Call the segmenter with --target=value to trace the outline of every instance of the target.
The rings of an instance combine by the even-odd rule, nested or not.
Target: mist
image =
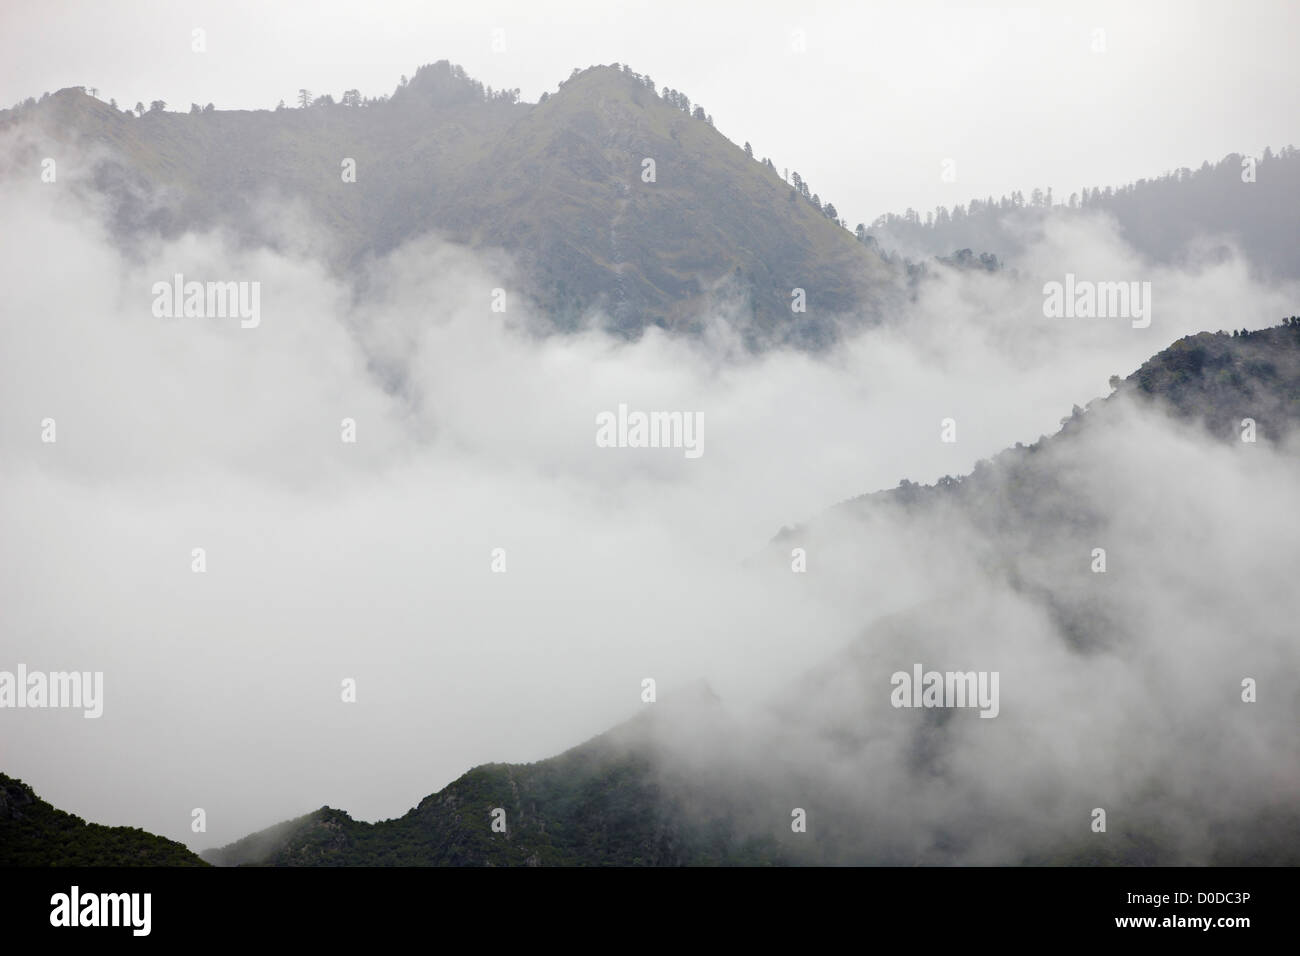
[[[1256,806],[1300,789],[1294,728],[1300,705],[1262,677],[1296,671],[1296,598],[1281,577],[1294,553],[1295,460],[1264,444],[1243,453],[1149,413],[1058,454],[1073,491],[1109,515],[1110,589],[1129,626],[1112,647],[1078,653],[1037,606],[982,562],[982,537],[959,516],[813,522],[807,574],[771,573],[772,535],[861,493],[963,473],[1004,448],[1036,440],[1182,334],[1268,325],[1294,307],[1295,285],[1257,283],[1241,254],[1208,256],[1176,270],[1143,261],[1102,216],[1050,223],[1003,272],[933,269],[904,308],[824,353],[743,350],[735,327],[745,303],[721,303],[698,339],[651,330],[633,343],[598,330],[541,335],[518,270],[503,256],[472,252],[428,234],[366,264],[363,281],[330,271],[315,239],[277,252],[213,232],[126,246],[112,233],[107,212],[73,178],[51,186],[11,173],[0,196],[0,271],[7,293],[0,330],[0,607],[4,607],[0,667],[104,672],[104,716],[90,722],[75,711],[11,711],[0,747],[5,768],[57,806],[104,824],[141,826],[201,850],[328,803],[369,821],[398,815],[477,764],[547,758],[643,711],[642,679],[653,677],[664,700],[704,679],[722,697],[729,737],[665,741],[686,767],[705,754],[739,777],[816,780],[811,798],[895,837],[867,843],[887,857],[926,852],[940,830],[984,833],[958,854],[966,862],[1002,862],[1071,815],[1130,799],[1158,775],[1183,808]],[[889,708],[888,674],[912,666],[1002,671],[1002,711],[996,720],[956,719],[945,729],[943,788],[927,787],[909,757],[914,714]],[[1142,330],[1123,319],[1046,320],[1041,286],[1068,273],[1151,281],[1154,321]],[[260,282],[260,324],[244,329],[237,318],[155,318],[150,288],[179,274],[198,280]],[[597,447],[596,416],[619,407],[700,413],[704,450]],[[860,670],[839,670],[823,697],[791,709],[794,681],[858,642],[873,623],[939,601],[926,624],[869,644]],[[263,212],[288,235],[328,237],[327,228],[269,196]],[[844,760],[831,742],[848,714],[875,743]],[[1038,542],[1048,563],[1077,550],[1081,575],[1094,541]],[[1236,694],[1251,675],[1277,703],[1244,713]],[[192,809],[206,810],[207,833],[190,832]],[[57,442],[41,441],[43,420],[56,421]],[[950,417],[958,440],[939,439]]]

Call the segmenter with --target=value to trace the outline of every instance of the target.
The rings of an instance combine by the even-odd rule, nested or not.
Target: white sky
[[[383,0],[307,2],[114,0],[50,0],[30,5],[5,4],[0,14],[0,104],[70,85],[95,86],[124,106],[159,98],[182,110],[194,101],[238,108],[271,107],[303,87],[336,95],[353,86],[368,96],[391,92],[399,76],[426,62],[447,58],[490,86],[519,89],[527,101],[556,86],[576,66],[622,61],[704,104],[723,133],[801,174],[852,223],[912,205],[921,210],[985,195],[1051,185],[1059,196],[1085,185],[1114,185],[1235,152],[1256,152],[1299,140],[1300,69],[1293,44],[1300,35],[1300,2],[1104,2],[998,6],[967,3],[694,2],[581,0],[453,3]],[[191,30],[206,29],[207,53],[191,51]],[[506,52],[491,51],[492,30],[505,30]],[[1105,53],[1092,52],[1093,29],[1105,30]],[[941,180],[942,162],[955,160],[956,183]],[[805,31],[807,52],[791,52],[795,30]]]

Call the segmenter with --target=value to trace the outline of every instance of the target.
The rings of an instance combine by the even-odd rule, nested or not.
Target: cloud
[[[1068,271],[1124,278],[1134,266],[1121,241],[1100,221],[1059,227],[1034,244],[1014,275],[937,271],[902,312],[820,356],[784,350],[742,357],[715,316],[703,341],[650,332],[633,344],[594,331],[542,336],[510,262],[423,237],[366,266],[364,283],[331,272],[310,245],[272,251],[211,232],[123,247],[99,210],[68,188],[9,180],[1,197],[0,273],[8,299],[0,334],[0,551],[6,639],[0,666],[104,671],[104,717],[33,711],[5,713],[4,766],[56,804],[99,822],[137,825],[206,848],[328,802],[367,820],[397,815],[477,763],[543,759],[639,711],[641,678],[655,676],[663,692],[708,677],[751,741],[788,739],[782,752],[737,742],[756,762],[803,748],[781,771],[820,776],[828,800],[861,788],[864,817],[926,848],[938,830],[995,818],[1000,842],[965,851],[976,862],[1007,852],[1008,812],[1044,798],[1037,834],[1092,781],[1100,804],[1125,797],[1156,771],[1186,801],[1294,791],[1295,779],[1266,760],[1295,748],[1281,733],[1295,710],[1258,708],[1254,730],[1231,692],[1238,671],[1266,676],[1296,663],[1283,634],[1293,608],[1259,589],[1286,565],[1294,530],[1281,520],[1294,461],[1260,446],[1251,460],[1145,418],[1061,461],[1074,486],[1111,516],[1117,604],[1130,617],[1131,643],[1088,658],[1071,651],[1041,610],[980,564],[983,542],[971,527],[884,519],[863,529],[850,520],[822,532],[804,577],[745,564],[778,529],[861,492],[968,471],[980,458],[1055,430],[1059,418],[1186,331],[1272,324],[1294,290],[1257,286],[1235,258],[1180,272],[1139,267],[1154,286],[1156,321],[1143,331],[1124,322],[1044,320],[1041,282]],[[825,701],[860,702],[882,736],[865,764],[845,759],[812,709],[773,727],[760,707],[883,615],[956,594],[974,594],[993,630],[973,630],[961,604],[915,646],[927,665],[989,660],[1004,670],[1002,715],[952,730],[943,771],[952,793],[926,788],[907,760],[914,742],[883,685],[856,686],[847,670]],[[260,282],[262,322],[243,330],[237,319],[153,317],[151,286],[178,273],[197,280]],[[596,447],[596,416],[617,406],[702,413],[706,452]],[[269,207],[265,217],[292,236],[318,229],[299,210]],[[892,671],[911,664],[887,646],[872,646],[867,665]],[[207,810],[208,833],[189,832],[191,808]],[[938,440],[945,417],[957,420],[958,442]],[[357,680],[357,703],[340,701],[343,679]],[[1214,748],[1204,760],[1183,759],[1195,741]],[[57,443],[41,442],[43,419],[57,421]],[[192,549],[205,548],[207,572],[192,573]],[[508,291],[506,313],[491,311],[493,289]],[[344,418],[355,421],[357,442],[341,441]],[[496,548],[505,549],[506,573],[491,571]]]
[[[856,595],[863,627],[856,643],[791,687],[773,709],[752,720],[752,750],[768,755],[761,788],[822,817],[821,839],[790,845],[819,859],[911,863],[1007,864],[1070,849],[1097,852],[1115,848],[1088,829],[1094,807],[1107,809],[1110,830],[1129,853],[1135,833],[1181,861],[1201,864],[1271,839],[1262,821],[1300,796],[1300,750],[1293,732],[1300,708],[1284,677],[1300,668],[1300,650],[1289,631],[1300,604],[1284,583],[1298,529],[1285,498],[1300,474],[1294,448],[1213,444],[1189,426],[1172,424],[1160,412],[1110,409],[1107,423],[1035,453],[1036,472],[990,470],[978,492],[983,503],[975,513],[944,505],[904,515],[882,504],[865,514],[829,514],[791,540],[809,554],[807,594],[839,596],[847,616]],[[898,710],[890,706],[891,675],[917,663],[927,670],[1000,673],[1000,710],[996,719],[980,720],[975,711]],[[1027,497],[1044,475],[1059,482],[1039,504],[1064,516],[1094,513],[1102,520],[1045,520],[989,530],[987,502]],[[754,767],[731,764],[729,742],[716,739],[712,756],[742,780]],[[1271,688],[1269,703],[1242,703],[1242,680]],[[1060,616],[1061,609],[1085,611],[1085,644]],[[1105,547],[1109,565],[1103,575],[1091,569],[1092,548]]]

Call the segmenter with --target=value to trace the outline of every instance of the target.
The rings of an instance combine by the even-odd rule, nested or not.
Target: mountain
[[[1100,598],[1090,575],[1080,583],[1076,553],[1059,548],[1060,541],[1117,539],[1131,531],[1116,527],[1112,498],[1097,491],[1079,466],[1079,456],[1110,456],[1110,440],[1134,408],[1155,408],[1230,447],[1242,447],[1243,420],[1250,418],[1256,439],[1267,446],[1283,446],[1300,431],[1300,318],[1289,317],[1279,326],[1256,331],[1200,333],[1179,339],[1125,378],[1111,377],[1112,394],[1062,418],[1060,431],[1028,445],[1019,444],[977,464],[968,476],[946,476],[928,487],[903,480],[897,488],[861,495],[838,505],[805,525],[782,529],[772,541],[780,555],[816,536],[820,529],[855,521],[868,528],[879,522],[905,524],[917,538],[942,537],[947,526],[961,521],[979,537],[983,560],[999,571],[1016,591],[1041,603],[1058,629],[1076,649],[1086,650],[1123,640],[1134,626],[1114,600]]]
[[[579,746],[550,759],[522,765],[491,763],[477,767],[424,800],[404,816],[375,823],[360,822],[328,806],[202,854],[217,866],[604,866],[765,865],[786,861],[775,840],[739,834],[731,805],[723,803],[705,811],[686,799],[685,770],[669,752],[665,742],[684,728],[720,718],[719,700],[701,683]],[[493,831],[493,809],[504,809],[504,832]]]
[[[803,677],[779,704],[779,723],[793,724],[817,700],[813,737],[835,741],[836,759],[850,760],[892,746],[906,755],[891,768],[904,777],[895,797],[929,804],[957,794],[918,846],[913,833],[862,838],[881,822],[862,810],[839,841],[848,860],[908,864],[979,860],[995,833],[1003,844],[1041,827],[1017,861],[1028,864],[1211,865],[1295,865],[1300,862],[1300,749],[1293,731],[1297,698],[1281,685],[1266,718],[1242,697],[1243,676],[1268,680],[1295,667],[1295,645],[1286,623],[1298,612],[1288,572],[1294,557],[1295,517],[1272,496],[1295,480],[1300,419],[1300,316],[1269,329],[1186,335],[1111,385],[1115,391],[1062,419],[1060,431],[978,462],[969,474],[860,495],[776,536],[764,560],[787,580],[791,549],[802,548],[823,566],[850,568],[867,590],[897,562],[928,569],[932,597],[876,624],[847,651]],[[896,724],[882,700],[862,689],[888,686],[892,672],[913,661],[994,662],[1004,678],[1039,696],[1010,756],[941,708],[891,735],[871,729]],[[1122,823],[1101,840],[1077,828],[1098,803]],[[820,809],[844,821],[850,794],[828,785]],[[1268,738],[1267,770],[1242,758],[1235,778],[1222,770]],[[1278,530],[1266,542],[1253,529],[1256,518]],[[1086,686],[1105,696],[1105,706],[1079,698]],[[1019,786],[999,787],[1000,773],[1019,780]],[[983,743],[982,760],[966,752]]]
[[[1197,169],[1184,168],[1117,188],[1086,188],[1068,198],[1035,189],[1028,200],[1019,191],[999,199],[978,197],[949,209],[943,206],[922,216],[914,210],[879,216],[870,226],[871,235],[884,249],[915,257],[946,256],[957,250],[973,250],[1003,259],[1015,257],[1043,231],[1049,221],[1101,214],[1114,218],[1124,239],[1151,262],[1169,265],[1186,264],[1194,244],[1236,242],[1257,272],[1267,279],[1300,279],[1300,248],[1293,238],[1300,233],[1300,150],[1286,145],[1276,154],[1267,148],[1260,158],[1231,154],[1214,164],[1206,161]]]
[[[375,865],[438,866],[569,865],[660,866],[736,864],[765,865],[785,860],[775,840],[740,836],[727,803],[703,810],[684,798],[682,770],[664,743],[684,726],[720,716],[717,697],[700,684],[609,731],[556,757],[524,765],[489,764],[474,768],[399,818],[370,824],[353,820],[346,812],[327,807],[201,854],[214,865],[330,866]],[[493,809],[504,809],[505,832],[493,832]]]
[[[181,844],[133,827],[110,827],[94,824],[55,808],[40,798],[22,781],[0,774],[0,867],[35,866],[203,866],[207,864]]]
[[[909,509],[924,507],[941,498],[967,502],[970,515],[980,518],[987,531],[1021,522],[1049,523],[1062,521],[1062,512],[1050,504],[1036,510],[1034,494],[1019,494],[999,502],[1000,509],[991,509],[979,493],[997,480],[1014,484],[1023,492],[1040,490],[1050,483],[1050,469],[1038,463],[1047,453],[1077,440],[1082,432],[1104,430],[1131,406],[1155,406],[1181,422],[1192,423],[1222,442],[1240,443],[1243,419],[1252,419],[1258,440],[1275,446],[1284,443],[1300,430],[1300,318],[1291,316],[1278,326],[1257,330],[1203,332],[1181,338],[1146,362],[1126,379],[1111,378],[1112,394],[1082,409],[1077,406],[1061,422],[1062,430],[1033,444],[1003,451],[991,462],[980,462],[970,476],[948,477],[929,487],[905,481],[896,489],[864,495],[840,505],[834,512],[850,512],[884,502]]]
[[[1031,772],[1024,785],[999,792],[998,764],[971,759],[965,748],[981,745],[984,720],[963,721],[941,708],[901,721],[884,691],[899,661],[927,660],[957,634],[1001,634],[1012,620],[1026,628],[1030,642],[1074,675],[1116,648],[1141,647],[1153,588],[1141,573],[1180,575],[1208,557],[1189,553],[1186,567],[1135,569],[1123,577],[1089,574],[1076,542],[1110,541],[1117,554],[1152,531],[1117,523],[1105,496],[1132,496],[1130,483],[1147,477],[1141,465],[1099,490],[1081,460],[1107,460],[1134,411],[1156,409],[1230,449],[1240,449],[1241,418],[1254,418],[1261,442],[1285,451],[1300,424],[1300,317],[1250,334],[1203,333],[1178,340],[1124,379],[1112,379],[1113,393],[1063,419],[1060,432],[981,463],[967,476],[865,495],[841,504],[804,526],[783,530],[774,543],[772,586],[789,586],[789,546],[806,544],[822,563],[852,568],[865,580],[898,556],[881,546],[889,522],[907,529],[907,546],[935,551],[923,564],[938,569],[958,527],[974,528],[981,570],[1006,589],[962,586],[870,624],[849,646],[790,682],[759,717],[737,718],[707,689],[657,705],[613,730],[556,757],[526,765],[491,764],[475,768],[398,819],[366,824],[328,807],[203,854],[217,865],[538,865],[845,864],[934,865],[987,861],[1036,865],[1294,865],[1300,862],[1300,814],[1288,794],[1225,798],[1201,791],[1204,768],[1179,785],[1188,756],[1178,747],[1158,751],[1162,766],[1120,768],[1138,781],[1121,789],[1089,780],[1055,798]],[[1032,746],[1049,755],[1066,743],[1050,734],[989,753],[1016,777],[1035,767]],[[1103,795],[1115,821],[1105,840],[1097,840],[1079,824]],[[1096,717],[1064,706],[1046,711],[1064,723]],[[1199,516],[1191,515],[1159,530],[1197,533]],[[790,817],[801,809],[816,825],[803,834],[792,832]],[[847,529],[850,541],[836,552],[820,534]],[[1277,767],[1293,766],[1295,738],[1274,757]],[[492,831],[492,812],[505,810],[506,832]],[[1113,769],[1124,761],[1103,749],[1099,766]],[[1006,670],[1028,665],[1019,654],[1003,658]],[[1103,732],[1086,723],[1083,740]],[[1139,732],[1123,726],[1120,741]]]
[[[32,138],[16,162],[36,162],[74,142],[93,158],[88,174],[94,190],[107,197],[121,237],[157,230],[167,235],[222,225],[250,242],[280,245],[283,222],[264,208],[272,198],[304,211],[323,233],[314,237],[335,267],[361,281],[367,257],[384,254],[410,238],[431,232],[478,250],[502,250],[521,271],[520,289],[562,329],[575,326],[596,309],[616,332],[635,337],[649,325],[688,331],[709,306],[732,309],[753,347],[776,341],[817,348],[835,337],[842,314],[878,315],[889,297],[894,268],[782,180],[770,163],[759,162],[719,133],[707,118],[664,100],[640,74],[607,65],[581,71],[536,105],[486,91],[459,68],[442,61],[422,68],[388,99],[272,111],[122,112],[72,88],[0,114],[0,129],[31,120]],[[795,288],[804,290],[807,312],[791,311]],[[343,165],[355,160],[355,182],[344,182]],[[516,288],[504,267],[501,288]]]

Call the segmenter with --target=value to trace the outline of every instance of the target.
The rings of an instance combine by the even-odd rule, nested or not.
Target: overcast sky
[[[100,0],[51,0],[0,7],[0,105],[72,85],[94,86],[124,107],[161,98],[175,109],[212,102],[219,108],[270,108],[302,87],[335,95],[355,86],[367,97],[387,93],[421,64],[449,58],[489,86],[515,88],[530,102],[581,66],[621,61],[703,104],[724,134],[804,176],[851,224],[910,206],[923,210],[980,196],[1050,186],[1061,198],[1085,185],[1116,185],[1171,169],[1295,142],[1300,105],[1300,68],[1293,47],[1300,30],[1300,4],[1293,2],[1101,2],[1003,6],[968,3],[615,2],[588,0],[453,3],[388,0],[316,2]],[[206,53],[191,50],[193,29],[206,30]],[[505,51],[492,51],[493,30],[504,30]],[[940,178],[946,159],[954,160],[955,183]],[[795,53],[796,31],[802,31],[807,50]],[[1104,31],[1104,52],[1094,52],[1098,29]]]

